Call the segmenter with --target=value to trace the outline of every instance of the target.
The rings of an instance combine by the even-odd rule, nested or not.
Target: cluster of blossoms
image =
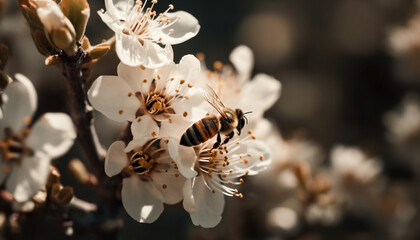
[[[63,113],[47,113],[41,116],[39,120],[32,124],[32,118],[37,106],[37,97],[36,92],[30,80],[20,74],[15,75],[16,80],[8,85],[2,95],[3,109],[4,116],[0,121],[0,181],[13,196],[15,201],[20,202],[26,202],[45,186],[50,169],[50,164],[51,160],[59,157],[67,152],[72,145],[76,136],[72,122],[69,116]]]
[[[200,27],[197,20],[188,13],[181,11],[170,13],[172,5],[164,13],[158,14],[152,8],[157,1],[152,1],[150,7],[141,1],[121,1],[115,4],[110,0],[105,0],[106,10],[98,11],[104,21],[116,34],[116,50],[121,62],[118,66],[118,76],[102,76],[95,80],[88,92],[88,96],[92,106],[112,120],[129,123],[131,140],[127,141],[116,141],[109,147],[105,162],[105,172],[111,177],[120,173],[124,177],[121,196],[123,205],[130,216],[140,222],[150,223],[156,220],[163,210],[163,204],[173,204],[182,201],[185,209],[189,213],[194,224],[206,227],[215,227],[220,221],[224,206],[224,195],[243,197],[236,186],[244,182],[244,175],[254,175],[266,168],[271,160],[270,149],[263,141],[257,140],[250,127],[255,127],[262,118],[264,111],[273,105],[279,96],[280,84],[277,80],[262,73],[250,81],[250,75],[253,65],[253,58],[251,50],[244,46],[237,47],[230,56],[236,72],[229,66],[218,66],[214,72],[205,69],[205,64],[192,55],[183,56],[178,64],[174,63],[171,45],[183,42],[196,35]],[[241,110],[253,112],[245,117]],[[225,127],[232,128],[227,132],[221,132]]]

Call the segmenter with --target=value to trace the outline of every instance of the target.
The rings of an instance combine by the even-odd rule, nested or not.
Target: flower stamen
[[[135,152],[132,156],[130,160],[131,161],[130,165],[128,169],[138,175],[142,175],[149,174],[156,164],[156,161],[148,154],[140,150],[140,151]]]

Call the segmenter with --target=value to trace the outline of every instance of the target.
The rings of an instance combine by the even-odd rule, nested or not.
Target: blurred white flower
[[[416,14],[409,20],[408,26],[400,27],[395,28],[390,31],[389,39],[389,43],[392,53],[396,55],[402,55],[411,53],[415,54],[416,50],[420,47],[420,15]]]
[[[322,205],[324,204],[314,203],[316,204],[311,204],[307,209],[305,213],[305,216],[308,222],[312,224],[316,223],[320,223],[324,225],[331,225],[337,223],[340,219],[342,215],[341,206],[337,204],[330,204]]]
[[[267,215],[267,221],[270,226],[281,229],[285,231],[291,231],[295,229],[296,229],[299,223],[299,218],[297,213],[294,209],[286,207],[280,206],[281,207],[276,207],[270,210]]]
[[[144,65],[145,67],[156,68],[172,62],[173,58],[173,51],[170,45],[181,43],[195,36],[198,32],[200,28],[197,19],[187,12],[181,11],[171,13],[168,11],[174,9],[173,5],[169,5],[169,7],[164,13],[158,14],[153,10],[154,5],[158,1],[152,0],[150,7],[146,7],[147,1],[143,2],[139,0],[134,1],[132,0],[120,0],[114,5],[113,0],[105,0],[106,12],[103,10],[97,12],[103,20],[116,34],[116,51],[121,61],[126,64],[132,66]],[[159,44],[167,45],[163,49]]]
[[[51,159],[56,158],[66,153],[73,143],[76,136],[71,119],[66,114],[60,113],[50,113],[44,114],[29,130],[28,126],[31,122],[31,118],[37,106],[37,97],[36,92],[30,80],[22,75],[18,74],[16,76],[17,81],[11,83],[6,89],[3,95],[4,107],[4,118],[0,120],[0,182],[6,181],[5,185],[7,190],[12,193],[16,201],[21,202],[26,201],[45,185],[47,179]]]
[[[168,152],[166,141],[155,138],[150,139],[135,140],[131,141],[126,147],[123,141],[116,141],[109,147],[105,161],[105,171],[108,176],[111,177],[123,171],[124,180],[123,178],[121,195],[123,205],[129,215],[138,222],[145,223],[152,223],[159,217],[163,210],[164,204],[174,204],[182,200],[182,189],[185,179],[176,169],[176,165],[172,160]]]
[[[253,112],[247,116],[251,129],[263,116],[264,112],[273,106],[280,96],[281,88],[281,83],[276,79],[271,76],[264,74],[258,74],[251,80],[251,74],[254,64],[254,58],[251,49],[242,44],[234,49],[230,55],[230,59],[236,71],[236,74],[230,66],[221,66],[221,62],[214,65],[221,71],[215,72],[207,70],[204,63],[202,63],[203,70],[201,78],[203,79],[202,84],[209,84],[215,91],[225,105],[231,108],[237,108],[241,109],[245,112]]]
[[[243,197],[242,193],[239,193],[235,186],[243,183],[242,175],[254,175],[263,170],[260,164],[265,161],[271,162],[271,156],[270,151],[264,142],[256,140],[251,131],[245,137],[242,135],[221,146],[217,149],[211,149],[216,139],[210,140],[195,148],[179,145],[177,141],[170,141],[169,146],[169,153],[176,163],[181,173],[187,178],[183,190],[184,198],[183,205],[185,210],[189,212],[193,223],[207,228],[216,226],[220,222],[225,203],[223,195],[232,196]]]
[[[158,134],[164,137],[181,135],[192,121],[200,119],[202,115],[196,117],[193,107],[202,103],[203,99],[193,85],[198,78],[200,70],[199,62],[193,55],[186,55],[181,60],[179,64],[172,63],[164,67],[157,69],[150,69],[142,67],[131,67],[124,64],[120,63],[118,67],[118,76],[100,76],[92,85],[88,92],[89,99],[95,109],[101,112],[111,119],[117,121],[132,121],[131,129],[134,137],[140,139],[146,137],[156,137]]]
[[[398,110],[389,112],[384,116],[384,122],[388,130],[388,137],[392,142],[399,143],[407,143],[415,141],[420,139],[420,101],[418,95],[409,94],[405,96]]]
[[[364,184],[372,182],[378,177],[382,170],[382,166],[380,162],[376,159],[367,157],[359,148],[355,147],[349,147],[338,145],[333,148],[331,152],[332,172],[337,178],[336,182],[344,184],[347,182],[353,183]]]

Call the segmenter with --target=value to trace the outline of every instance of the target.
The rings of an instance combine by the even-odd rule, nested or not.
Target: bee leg
[[[234,131],[230,132],[232,133],[228,133],[230,134],[224,139],[223,144],[224,144],[228,143],[231,138],[233,138],[234,134]]]
[[[213,145],[212,150],[215,149],[217,149],[221,144],[221,139],[220,132],[218,132],[217,135],[217,140],[215,144]]]

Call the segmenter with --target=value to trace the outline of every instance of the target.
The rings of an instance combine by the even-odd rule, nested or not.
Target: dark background
[[[399,104],[406,92],[420,92],[420,76],[415,74],[402,74],[398,70],[398,61],[390,52],[388,39],[392,28],[405,25],[418,10],[415,0],[271,0],[249,1],[232,0],[224,1],[188,1],[184,0],[168,1],[160,0],[156,9],[164,11],[169,3],[175,4],[175,10],[187,10],[199,20],[201,29],[198,35],[187,42],[173,46],[177,62],[184,54],[204,52],[208,66],[218,59],[227,64],[230,51],[239,44],[246,44],[255,51],[255,73],[263,72],[273,76],[282,83],[282,94],[279,100],[266,116],[276,123],[285,139],[289,138],[298,130],[304,130],[308,137],[321,145],[326,152],[335,144],[340,143],[359,146],[369,153],[380,156],[384,164],[384,174],[388,180],[412,184],[415,174],[408,164],[389,152],[389,145],[385,138],[384,113],[393,109]],[[9,75],[20,71],[34,81],[39,97],[38,116],[46,112],[67,111],[63,80],[56,68],[43,66],[43,57],[37,52],[15,1],[7,0],[8,9],[0,21],[0,42],[6,43],[10,49],[10,61],[5,70]],[[201,239],[210,239],[221,234],[230,222],[221,222],[226,226],[209,231],[193,227],[188,215],[180,205],[166,207],[162,215],[155,223],[148,225],[135,223],[122,209],[125,225],[122,239],[162,238],[183,239],[190,237]],[[370,225],[358,218],[354,220],[350,218],[343,221],[334,228],[303,228],[303,232],[319,232],[326,239],[338,239],[339,233],[348,234],[354,231],[370,231]],[[89,0],[91,15],[87,34],[93,45],[113,35],[95,12],[104,7],[102,0]],[[236,228],[238,240],[246,236],[250,239],[283,239],[279,236],[268,234],[264,228],[264,222],[259,226]],[[116,75],[117,56],[112,51],[94,67],[94,78],[100,75]],[[102,126],[111,124],[98,114],[98,131],[104,144],[109,145],[118,133]],[[27,236],[52,236],[51,232],[43,233],[46,223],[40,221]],[[75,190],[79,198],[95,201],[85,186],[76,185]],[[81,152],[77,145],[57,165],[64,169],[71,156]],[[63,170],[65,184],[74,184],[74,180]],[[226,209],[236,204],[239,199],[228,199]],[[284,238],[300,238],[298,234]],[[372,239],[374,235],[364,239]]]

